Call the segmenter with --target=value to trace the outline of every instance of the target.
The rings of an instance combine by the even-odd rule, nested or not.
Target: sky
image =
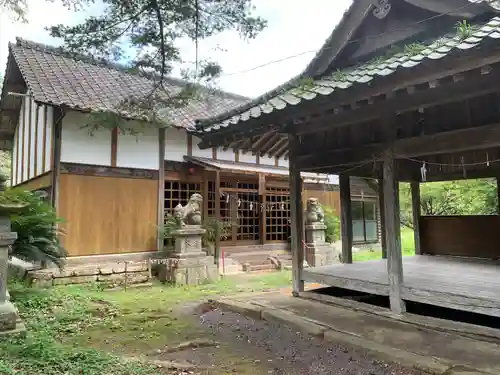
[[[199,42],[199,57],[215,60],[222,66],[223,72],[217,86],[223,90],[250,97],[256,97],[285,82],[302,71],[321,47],[353,0],[254,0],[256,13],[268,21],[268,26],[255,40],[243,41],[235,31],[226,32]],[[16,36],[42,43],[57,45],[61,42],[50,37],[43,27],[56,23],[73,24],[81,22],[90,14],[97,14],[99,10],[98,6],[78,13],[64,8],[57,0],[53,3],[37,0],[28,0],[29,7],[28,24],[15,22],[11,16],[0,11],[0,72],[4,73],[8,52],[8,43],[15,41]],[[179,44],[182,56],[186,60],[194,60],[195,47],[192,42],[183,40]],[[302,55],[279,62],[268,63],[298,54]],[[266,64],[266,66],[247,72],[241,72]]]

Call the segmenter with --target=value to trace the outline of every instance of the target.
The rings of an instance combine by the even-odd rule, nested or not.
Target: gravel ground
[[[212,339],[221,343],[221,347],[216,347],[193,350],[182,354],[183,359],[199,365],[217,364],[222,356],[217,351],[228,351],[234,357],[240,357],[252,365],[254,375],[269,374],[294,374],[337,375],[346,374],[379,375],[426,375],[421,371],[403,368],[397,365],[384,363],[374,359],[361,352],[320,340],[316,338],[307,337],[287,326],[269,323],[264,321],[252,319],[239,314],[212,310],[201,315],[200,322]]]

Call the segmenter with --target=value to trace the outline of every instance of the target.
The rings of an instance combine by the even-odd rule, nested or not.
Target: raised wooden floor
[[[420,255],[411,257],[403,257],[403,272],[404,276],[403,299],[412,301],[500,317],[500,263],[490,260],[484,260]],[[303,269],[302,279],[307,282],[311,282],[379,295],[389,295],[389,290],[386,260],[381,259],[350,264],[339,264]]]

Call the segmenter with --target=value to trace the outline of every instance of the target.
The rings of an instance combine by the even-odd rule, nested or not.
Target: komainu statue
[[[323,223],[324,221],[324,212],[317,198],[311,197],[307,199],[306,216],[306,223],[304,224],[310,224]]]
[[[201,225],[202,223],[201,208],[203,199],[201,195],[195,192],[190,198],[187,204],[183,207],[180,203],[175,207],[174,212],[175,217],[179,219],[182,227],[184,227],[187,225]]]

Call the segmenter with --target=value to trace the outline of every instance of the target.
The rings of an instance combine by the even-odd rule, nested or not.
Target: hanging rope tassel
[[[421,168],[420,167],[421,174],[421,178],[422,182],[426,182],[426,177],[427,171],[426,166],[426,162],[423,162],[423,164]]]

